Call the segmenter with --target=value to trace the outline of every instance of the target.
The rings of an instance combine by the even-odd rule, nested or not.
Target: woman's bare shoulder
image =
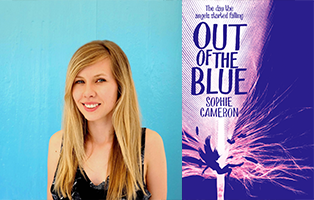
[[[52,150],[54,151],[52,152],[58,152],[59,154],[61,147],[62,140],[63,134],[63,130],[61,130],[57,132],[52,135],[50,139],[49,145],[49,149]]]
[[[166,199],[167,195],[167,170],[166,159],[163,141],[160,135],[156,132],[150,129],[146,129],[145,152],[146,170],[145,172],[146,184],[149,190],[152,195],[152,199]]]
[[[49,142],[48,156],[47,171],[48,178],[47,179],[47,199],[52,200],[52,198],[50,190],[53,180],[53,179],[58,162],[59,156],[60,156],[61,144],[63,135],[63,131],[61,130],[52,135]]]
[[[146,128],[146,134],[145,147],[146,145],[149,149],[150,146],[154,146],[153,147],[157,145],[158,146],[162,145],[163,147],[163,142],[161,136],[156,132],[150,129]]]
[[[147,161],[154,161],[155,158],[160,156],[164,154],[164,146],[163,141],[160,135],[156,132],[152,130],[147,128],[146,130],[145,149],[145,159],[147,159]]]

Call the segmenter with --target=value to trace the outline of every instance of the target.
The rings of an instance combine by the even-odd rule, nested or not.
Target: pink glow
[[[276,116],[268,120],[268,123],[264,123],[264,125],[260,126],[260,122],[267,118],[271,112],[273,110],[285,99],[283,94],[279,96],[272,102],[262,108],[254,107],[258,101],[261,101],[261,97],[253,99],[253,95],[255,91],[254,87],[244,104],[243,109],[232,138],[235,142],[232,144],[228,144],[228,158],[225,164],[235,164],[245,162],[242,166],[233,168],[230,177],[236,179],[242,183],[245,188],[249,191],[254,182],[258,182],[269,181],[291,191],[303,193],[301,191],[284,184],[279,181],[284,180],[288,180],[295,181],[295,178],[306,178],[299,173],[303,170],[313,170],[313,167],[299,165],[297,162],[303,160],[300,158],[296,158],[291,155],[289,151],[284,145],[285,141],[266,144],[261,140],[269,137],[269,130],[276,126],[280,121],[286,119],[281,116]],[[209,168],[202,174],[202,173],[206,166],[199,167],[199,165],[189,162],[182,161],[183,171],[183,177],[197,175],[212,179],[217,177],[217,172]],[[183,129],[182,144],[195,149],[204,149],[204,141],[200,141],[197,135],[186,133]],[[197,159],[202,159],[197,151],[185,149],[183,151],[182,156],[193,157]],[[302,147],[294,147],[298,148]]]

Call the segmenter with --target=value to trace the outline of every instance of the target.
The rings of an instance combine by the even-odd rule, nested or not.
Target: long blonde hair
[[[72,96],[72,87],[76,76],[82,69],[109,57],[112,64],[112,72],[118,84],[118,99],[112,117],[112,121],[115,132],[115,136],[108,163],[110,180],[107,195],[107,199],[120,199],[124,197],[131,199],[135,198],[136,192],[139,189],[145,190],[142,176],[141,143],[141,130],[140,117],[136,93],[128,60],[125,54],[119,46],[112,42],[106,41],[93,41],[82,46],[76,51],[70,61],[66,77],[64,102],[63,131],[64,129],[63,145],[58,165],[55,181],[55,191],[61,196],[71,199],[71,193],[76,172],[79,167],[80,171],[86,158],[84,147],[84,142],[87,135],[87,122],[76,106]]]

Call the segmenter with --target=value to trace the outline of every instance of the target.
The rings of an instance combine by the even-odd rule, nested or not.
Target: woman
[[[66,78],[63,129],[52,136],[49,143],[48,162],[48,175],[47,198],[52,199],[149,199],[166,199],[167,188],[166,161],[162,138],[152,130],[140,128],[140,117],[135,89],[128,60],[125,54],[115,43],[108,41],[93,41],[82,46],[74,54],[69,64]]]

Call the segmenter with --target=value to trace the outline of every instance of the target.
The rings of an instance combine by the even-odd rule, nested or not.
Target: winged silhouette
[[[209,136],[205,139],[204,150],[203,152],[202,148],[197,149],[189,146],[190,149],[195,151],[197,150],[199,154],[200,158],[200,159],[188,156],[183,156],[183,161],[190,163],[194,163],[199,165],[199,167],[203,167],[205,164],[205,168],[202,172],[202,176],[203,175],[205,171],[209,168],[216,171],[219,174],[223,174],[227,173],[229,178],[232,171],[232,168],[241,166],[244,164],[243,162],[238,164],[228,164],[222,168],[220,166],[218,162],[216,161],[218,160],[220,156],[215,148],[212,150],[210,142],[211,136]],[[186,136],[191,139],[193,137],[189,135],[189,134],[185,132]],[[196,130],[197,134],[199,132],[199,128],[197,127],[196,126]],[[195,140],[194,137],[193,140]]]

